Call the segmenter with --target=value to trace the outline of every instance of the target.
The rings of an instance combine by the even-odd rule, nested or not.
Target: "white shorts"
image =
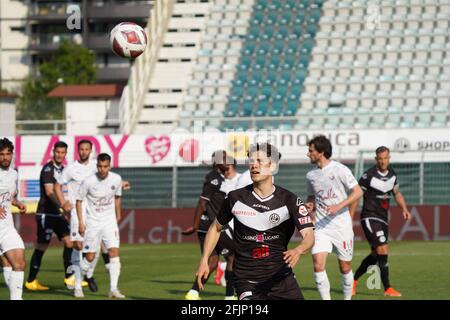
[[[330,253],[334,252],[338,255],[338,259],[342,261],[351,261],[353,256],[353,244],[354,235],[353,230],[350,226],[350,228],[343,228],[339,230],[327,230],[326,228],[322,229],[315,230],[315,243],[312,249],[312,255],[319,253],[324,252]]]
[[[107,249],[115,248],[119,248],[120,244],[120,240],[119,229],[117,224],[114,220],[114,223],[104,223],[100,226],[96,225],[93,226],[88,224],[87,222],[85,235],[84,239],[83,252],[88,253],[96,252],[100,249],[100,245],[102,241]]]
[[[73,241],[83,242],[84,240],[83,235],[82,237],[79,233],[79,225],[77,213],[75,208],[73,208],[71,212],[70,227],[70,240]],[[85,222],[86,217],[85,210],[85,206],[83,201],[82,210],[83,208],[83,219]]]
[[[0,232],[0,254],[3,255],[7,252],[14,249],[25,249],[24,243],[21,237],[18,233],[16,229],[14,227],[10,227],[6,229],[1,231]]]

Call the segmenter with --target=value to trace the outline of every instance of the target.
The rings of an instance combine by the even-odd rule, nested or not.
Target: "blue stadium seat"
[[[258,102],[257,107],[255,112],[255,116],[265,116],[267,113],[269,104],[267,100],[263,100]]]

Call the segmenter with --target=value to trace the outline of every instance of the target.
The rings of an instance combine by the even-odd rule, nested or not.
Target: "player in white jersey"
[[[13,155],[14,147],[11,141],[6,138],[0,140],[0,253],[2,256],[2,264],[5,272],[5,281],[9,288],[11,300],[22,300],[23,285],[25,265],[25,249],[23,241],[14,226],[11,208],[12,205],[18,208],[21,214],[26,213],[26,206],[17,200],[17,186],[18,176],[16,171],[10,167]]]
[[[110,172],[111,166],[111,158],[108,154],[102,153],[97,157],[97,173],[84,181],[80,188],[77,198],[76,207],[79,223],[79,234],[84,237],[84,245],[83,252],[85,255],[81,263],[81,276],[84,276],[89,270],[102,241],[108,250],[110,261],[109,271],[110,275],[110,298],[126,298],[118,289],[118,283],[121,267],[119,255],[119,242],[120,244],[118,222],[121,217],[121,208],[122,180],[120,175]],[[76,275],[75,292],[75,297],[80,298],[84,297],[81,285],[81,278]],[[86,202],[86,211],[85,216],[83,213],[82,204]]]
[[[73,249],[71,262],[75,272],[78,270],[81,259],[81,253],[83,246],[83,237],[78,233],[79,226],[78,219],[75,207],[77,196],[82,182],[91,176],[95,174],[97,170],[95,161],[90,160],[90,156],[92,151],[92,143],[88,140],[81,140],[78,144],[78,150],[79,160],[73,162],[66,166],[57,180],[55,187],[55,192],[61,204],[63,203],[62,207],[65,212],[70,212],[70,239],[73,243]],[[96,262],[87,276],[83,285],[88,285],[93,292],[97,291],[97,287],[94,280],[93,275]],[[75,282],[75,276],[73,276],[64,280],[69,289],[73,289]],[[68,192],[68,199],[65,201],[62,189],[62,185],[67,184]],[[86,210],[83,207],[83,212]]]
[[[352,220],[349,211],[349,205],[358,200],[363,194],[362,190],[350,170],[342,164],[330,159],[332,152],[331,142],[324,136],[317,136],[308,143],[308,158],[317,166],[306,174],[308,198],[307,207],[310,212],[315,211],[315,244],[312,250],[315,278],[318,290],[323,300],[330,300],[330,284],[326,272],[326,260],[329,253],[333,252],[337,253],[342,280],[344,299],[349,301],[352,295],[353,277],[351,262],[353,254],[353,235]]]

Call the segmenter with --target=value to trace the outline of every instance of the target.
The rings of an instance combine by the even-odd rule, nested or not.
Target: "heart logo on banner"
[[[169,136],[163,136],[157,137],[153,136],[148,138],[145,141],[145,148],[147,153],[150,157],[152,162],[152,164],[154,164],[161,161],[162,160],[166,157],[170,150],[171,145],[171,141]]]
[[[184,161],[189,162],[193,162],[197,159],[198,155],[199,147],[199,141],[195,139],[188,139],[181,144],[179,150],[179,155]]]

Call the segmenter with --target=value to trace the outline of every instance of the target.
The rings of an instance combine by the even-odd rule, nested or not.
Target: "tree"
[[[64,113],[62,99],[48,98],[48,93],[60,84],[91,84],[95,82],[96,78],[95,54],[83,46],[64,40],[58,49],[49,59],[41,64],[38,69],[38,76],[29,76],[23,83],[19,97],[17,112],[17,120],[58,120],[62,119]]]

